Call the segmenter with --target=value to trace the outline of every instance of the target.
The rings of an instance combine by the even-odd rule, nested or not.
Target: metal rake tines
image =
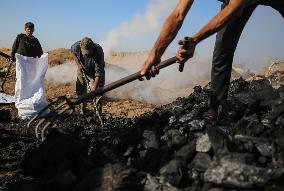
[[[57,98],[56,99],[56,100],[50,103],[45,107],[35,116],[30,120],[27,126],[30,128],[34,122],[36,124],[34,132],[35,131],[36,138],[41,138],[43,141],[45,137],[45,133],[50,126],[52,125],[52,127],[56,127],[56,120],[60,118],[63,114],[68,113],[66,114],[71,114],[73,113],[75,109],[74,105],[70,99],[69,99],[65,96],[61,96]],[[51,110],[48,114],[44,114],[50,110]]]
[[[102,100],[102,96],[97,99],[93,99],[94,108],[95,110],[95,114],[98,118],[100,122],[102,128],[104,128],[104,123],[103,123],[101,115],[100,110],[98,107],[98,105],[101,101]]]

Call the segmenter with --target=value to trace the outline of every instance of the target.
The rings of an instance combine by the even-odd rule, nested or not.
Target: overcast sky
[[[82,0],[78,1],[68,0],[10,0],[1,2],[0,11],[1,24],[0,37],[0,47],[11,47],[16,35],[23,32],[25,22],[30,21],[35,23],[35,31],[34,35],[39,39],[45,51],[51,50],[57,48],[69,48],[76,41],[85,36],[89,36],[102,45],[105,50],[135,51],[140,50],[150,50],[166,17],[175,7],[177,0]],[[236,54],[235,63],[248,65],[252,67],[265,64],[276,58],[284,59],[284,20],[278,12],[269,7],[259,6],[247,24],[240,41]],[[219,11],[221,5],[219,1],[215,0],[196,0],[186,19],[183,26],[176,39],[167,51],[174,52],[178,46],[176,44],[177,40],[195,33]],[[196,56],[205,59],[211,59],[214,45],[215,36],[214,36],[200,43],[196,51]]]

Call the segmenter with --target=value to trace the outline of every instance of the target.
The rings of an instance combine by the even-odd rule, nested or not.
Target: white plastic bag
[[[19,54],[16,54],[16,73],[15,96],[15,105],[18,110],[18,115],[23,119],[29,119],[39,112],[41,109],[47,105],[47,102],[45,96],[44,78],[48,67],[48,54],[44,53],[40,58],[36,58],[23,56]],[[44,114],[46,114],[50,111],[48,111]]]

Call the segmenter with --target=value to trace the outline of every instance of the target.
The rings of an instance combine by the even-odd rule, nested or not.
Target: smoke
[[[49,68],[48,69],[45,79],[49,81],[49,82],[58,83],[68,83],[76,80],[77,71],[77,67],[75,61],[66,61],[64,64]]]
[[[104,49],[106,55],[109,56],[112,50],[116,50],[120,49],[120,46],[130,41],[130,38],[141,37],[146,35],[153,34],[160,30],[163,16],[169,13],[177,3],[177,0],[148,0],[150,1],[146,8],[145,14],[141,15],[142,14],[137,14],[132,17],[129,22],[122,23],[119,27],[115,28],[106,34],[106,38],[101,41],[101,44]]]
[[[134,38],[142,38],[147,35],[151,35],[160,31],[165,16],[167,16],[177,3],[177,0],[150,0],[143,15],[139,14],[134,15],[129,21],[124,23],[110,31],[102,41],[101,44],[104,50],[108,62],[113,65],[106,65],[106,85],[121,78],[136,72],[146,59],[148,52],[128,53],[118,52],[110,54],[112,50],[120,50],[122,45],[126,44]],[[190,94],[192,87],[196,85],[201,85],[208,81],[209,77],[209,65],[207,61],[200,62],[196,55],[196,57],[187,63],[183,73],[179,73],[177,64],[174,65],[162,70],[158,76],[148,81],[146,80],[142,82],[139,81],[133,82],[117,89],[107,93],[108,96],[116,98],[125,99],[129,98],[134,99],[143,100],[153,104],[163,104],[173,100],[180,96],[185,96]],[[76,66],[73,61],[66,64],[49,69],[46,78],[50,81],[65,83],[70,82],[76,79]],[[173,54],[165,54],[164,59],[174,56]]]
[[[207,61],[200,62],[201,59],[197,57],[192,59],[185,64],[184,72],[180,73],[178,70],[178,64],[174,64],[160,71],[160,74],[156,77],[149,80],[145,80],[141,82],[137,80],[124,86],[112,91],[106,94],[110,97],[125,99],[127,98],[139,100],[143,100],[156,105],[164,104],[174,100],[178,97],[187,96],[192,92],[192,88],[196,85],[204,85],[208,82],[209,76],[210,67],[209,60]],[[106,70],[106,80],[107,84],[126,76],[138,71],[138,67],[143,63],[147,56],[148,52],[139,52],[137,53],[121,53],[114,56],[110,62],[112,67],[108,67]],[[164,59],[174,56],[170,54],[166,54],[163,58]]]
[[[161,70],[159,75],[149,80],[140,81],[138,80],[125,85],[107,93],[106,96],[121,99],[132,99],[145,101],[152,104],[158,105],[167,103],[179,97],[186,96],[190,94],[194,85],[204,85],[208,82],[210,66],[209,61],[200,62],[198,56],[196,58],[192,59],[185,64],[184,72],[180,73],[178,70],[178,64],[173,64],[173,65]],[[105,67],[106,85],[127,76],[137,71],[148,55],[148,52],[122,53],[118,53],[109,60]],[[76,81],[76,75],[77,67],[74,61],[66,61],[64,64],[47,69],[46,80],[53,83],[70,83]],[[162,58],[164,59],[174,56],[171,54],[167,54]]]
[[[124,23],[110,31],[102,41],[101,44],[108,58],[112,58],[109,62],[124,69],[117,71],[117,68],[112,67],[106,68],[106,80],[107,84],[126,76],[134,72],[138,71],[139,68],[147,58],[147,52],[131,53],[114,53],[110,57],[111,50],[120,50],[122,45],[126,44],[129,45],[132,39],[138,38],[142,38],[147,35],[151,35],[160,31],[165,16],[167,16],[177,3],[177,0],[150,0],[145,12],[143,15],[137,14],[130,19],[129,21]],[[159,76],[149,81],[145,80],[144,82],[133,82],[108,93],[108,96],[125,99],[128,98],[143,100],[155,104],[162,104],[171,101],[179,96],[184,96],[190,94],[190,87],[195,85],[195,82],[201,83],[205,78],[208,79],[209,68],[204,60],[203,64],[199,62],[199,64],[190,66],[185,69],[184,73],[178,73],[178,66],[176,65],[163,70]],[[174,55],[165,56],[164,59]]]

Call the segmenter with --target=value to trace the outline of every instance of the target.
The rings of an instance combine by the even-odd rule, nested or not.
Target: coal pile
[[[3,123],[7,123],[11,121],[12,117],[11,113],[7,110],[3,109],[1,109],[0,112],[0,122]]]
[[[268,79],[247,82],[240,78],[231,83],[228,101],[220,108],[218,121],[213,123],[208,122],[203,119],[203,113],[208,109],[211,96],[208,86],[202,88],[198,86],[194,88],[194,92],[188,98],[179,98],[175,101],[133,120],[104,116],[105,128],[101,128],[97,119],[92,114],[84,117],[75,114],[68,118],[63,118],[57,128],[49,129],[47,137],[42,143],[17,129],[21,123],[15,123],[11,129],[3,129],[0,140],[1,154],[1,170],[12,171],[16,174],[0,181],[3,190],[27,190],[31,191],[44,190],[69,190],[80,191],[103,190],[141,190],[150,191],[154,190],[217,191],[268,191],[272,190],[277,191],[284,190],[284,92],[284,88],[273,89]]]

